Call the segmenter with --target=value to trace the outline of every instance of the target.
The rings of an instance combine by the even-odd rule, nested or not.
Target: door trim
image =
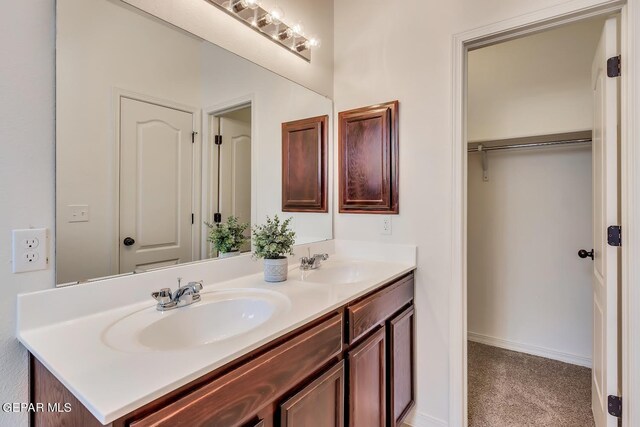
[[[621,368],[624,373],[621,383],[623,400],[629,402],[640,401],[640,267],[632,262],[640,246],[640,235],[636,224],[640,224],[640,198],[637,194],[640,190],[640,150],[632,144],[640,135],[640,121],[635,119],[640,112],[640,42],[636,41],[640,26],[640,3],[613,0],[576,0],[469,31],[455,34],[452,40],[452,110],[453,119],[452,178],[452,279],[449,323],[450,333],[449,426],[467,426],[467,183],[466,104],[467,51],[590,18],[621,12],[621,52],[622,56],[621,97],[621,210],[624,244],[622,253],[621,326],[622,331]],[[640,408],[625,404],[622,423],[624,427],[640,424]]]
[[[191,230],[192,236],[191,261],[199,260],[200,232],[201,227],[200,214],[201,170],[201,144],[200,139],[201,117],[199,108],[152,96],[120,88],[114,87],[112,93],[112,109],[114,113],[112,130],[113,134],[111,138],[114,142],[112,164],[112,229],[111,253],[110,268],[113,275],[119,275],[120,259],[119,253],[120,249],[120,231],[119,226],[120,196],[119,192],[120,176],[120,152],[121,136],[120,129],[121,99],[126,98],[188,113],[193,116],[193,129],[199,133],[195,135],[193,151],[192,168],[192,211],[195,215],[194,225]]]
[[[259,166],[258,157],[258,148],[254,141],[258,141],[258,130],[256,124],[256,97],[254,93],[245,95],[203,108],[202,113],[202,135],[208,136],[203,140],[201,153],[202,175],[202,185],[201,202],[202,212],[201,223],[205,221],[213,222],[212,212],[204,212],[211,207],[214,191],[212,179],[213,169],[209,161],[212,155],[213,141],[210,137],[212,130],[211,121],[214,116],[247,107],[251,107],[251,163],[252,167],[251,180],[251,224],[257,224],[257,201]],[[208,258],[210,247],[207,241],[208,229],[201,226],[199,254],[204,259]]]

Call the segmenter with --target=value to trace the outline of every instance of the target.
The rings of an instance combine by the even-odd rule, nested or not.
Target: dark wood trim
[[[351,304],[347,307],[348,324],[348,343],[353,343],[362,338],[369,332],[378,326],[383,325],[385,321],[401,308],[411,303],[414,296],[414,283],[413,274],[381,290],[370,296],[355,303]]]
[[[339,183],[339,213],[399,214],[399,101],[391,102],[345,111],[339,113],[338,149],[339,165],[338,169]],[[373,156],[369,144],[376,141],[379,145],[381,160]],[[351,134],[350,129],[351,124],[355,126]],[[376,168],[380,160],[380,169]],[[352,178],[351,174],[357,175]]]
[[[282,212],[315,212],[324,213],[328,212],[328,180],[327,176],[328,166],[328,115],[324,115],[290,122],[282,123]],[[291,150],[294,139],[296,143],[296,150]]]
[[[281,405],[281,418],[280,427],[302,427],[306,426],[310,427],[314,426],[323,427],[344,427],[344,398],[345,378],[344,361],[341,360],[310,384]],[[314,400],[318,401],[323,393],[333,393],[334,404],[334,413],[318,412],[321,411],[326,411],[327,408],[314,406]]]
[[[399,427],[415,404],[415,343],[414,339],[415,333],[415,311],[414,306],[410,306],[390,320],[387,328],[388,350],[388,365],[387,369],[388,375],[389,427]],[[396,409],[400,405],[399,411]]]

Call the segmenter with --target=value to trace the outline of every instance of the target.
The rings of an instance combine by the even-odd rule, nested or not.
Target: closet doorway
[[[581,426],[614,427],[619,421],[608,413],[608,395],[619,396],[619,343],[618,306],[620,249],[615,246],[616,230],[607,228],[619,223],[619,79],[615,74],[615,59],[618,54],[619,16],[613,15],[574,23],[468,52],[467,68],[467,138],[468,142],[467,235],[468,426]]]

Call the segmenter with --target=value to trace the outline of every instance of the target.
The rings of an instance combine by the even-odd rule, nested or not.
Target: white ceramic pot
[[[288,268],[288,259],[285,257],[277,259],[264,259],[264,280],[267,282],[282,282],[287,280]]]
[[[234,251],[228,252],[219,252],[218,257],[221,258],[227,258],[236,256],[240,255],[240,251],[238,250]]]

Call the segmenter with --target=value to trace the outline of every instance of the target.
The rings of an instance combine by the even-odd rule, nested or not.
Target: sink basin
[[[244,289],[240,290],[225,290],[202,293],[200,302],[187,306],[164,312],[157,311],[154,306],[137,311],[122,318],[110,325],[103,334],[103,341],[113,348],[124,351],[167,351],[184,349],[216,343],[246,334],[259,327],[276,315],[285,312],[290,306],[289,299],[280,293],[257,289]]]
[[[380,269],[374,262],[355,261],[343,262],[343,261],[323,263],[319,269],[306,271],[300,271],[302,281],[314,283],[324,283],[328,284],[341,285],[358,283],[369,280],[374,278]]]

